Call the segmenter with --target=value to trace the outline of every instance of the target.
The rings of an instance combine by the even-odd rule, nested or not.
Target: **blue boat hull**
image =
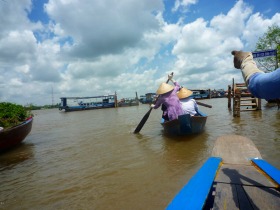
[[[169,134],[179,135],[194,134],[201,133],[204,129],[207,120],[207,116],[205,114],[201,113],[200,114],[199,116],[191,116],[188,114],[182,115],[177,118],[179,119],[164,122],[163,118],[161,124],[163,127],[165,132]]]
[[[73,106],[69,106],[61,107],[58,109],[61,110],[63,109],[67,112],[73,111],[90,110],[96,109],[109,108],[113,108],[115,107],[115,103],[102,103],[98,104],[86,106],[84,105]]]

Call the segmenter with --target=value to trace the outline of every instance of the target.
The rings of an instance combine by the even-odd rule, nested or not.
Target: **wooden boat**
[[[30,132],[32,128],[33,118],[31,117],[25,121],[18,125],[10,128],[4,129],[0,131],[0,152],[2,152],[11,148],[17,145],[25,139],[26,137]]]
[[[212,155],[174,198],[167,207],[168,210],[177,209],[244,209],[248,210],[253,209],[279,209],[280,205],[280,170],[276,168],[263,159],[260,153],[251,140],[245,137],[234,135],[228,135],[217,138],[212,153]]]
[[[182,135],[190,134],[194,134],[201,133],[203,130],[205,126],[207,118],[207,117],[208,116],[201,112],[200,111],[198,116],[192,116],[189,114],[182,115],[178,117],[178,119],[170,121],[164,121],[164,119],[162,119],[161,124],[163,127],[165,132],[169,134]]]

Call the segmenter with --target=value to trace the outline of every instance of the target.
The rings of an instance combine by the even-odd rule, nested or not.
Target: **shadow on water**
[[[21,143],[15,147],[0,154],[0,171],[11,169],[17,165],[34,157],[34,145],[31,143],[27,143],[23,142]]]

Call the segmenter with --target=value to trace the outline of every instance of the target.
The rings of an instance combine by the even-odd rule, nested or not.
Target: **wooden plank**
[[[235,185],[238,198],[239,206],[240,209],[248,210],[253,209],[253,208],[249,199],[248,198],[246,193],[242,185]]]
[[[274,189],[275,188],[259,187],[247,186],[243,186],[244,189],[254,209],[262,209],[267,210],[265,209],[274,210],[279,210],[280,208],[280,192]]]
[[[249,108],[251,109],[246,109],[240,110],[241,112],[250,111],[256,111],[258,109],[256,108]]]
[[[167,208],[168,210],[179,209],[189,210],[198,209],[202,209],[205,203],[209,193],[220,164],[221,162],[221,158],[214,157],[210,157],[203,165],[199,170],[182,189],[175,197],[170,203]]]
[[[262,158],[260,153],[251,140],[245,137],[236,135],[226,135],[218,138],[215,143],[214,146],[212,153],[212,156],[220,157],[223,159],[223,163],[234,164],[240,164],[251,165],[250,160],[252,158],[259,157],[257,158]]]
[[[256,106],[258,104],[254,103],[245,103],[247,104],[243,103],[243,105],[241,102],[240,106]]]
[[[251,101],[256,100],[256,98],[246,97],[244,97],[239,100],[244,101]]]
[[[280,170],[270,164],[264,160],[262,159],[252,159],[252,162],[259,168],[264,172],[279,185],[280,185]]]
[[[242,185],[266,187],[276,187],[276,185],[268,179],[259,171],[253,166],[243,165],[235,165],[223,164],[220,168],[219,172],[215,179],[215,182],[220,182],[234,184]]]
[[[214,202],[213,206],[213,210],[228,209],[232,210],[239,209],[238,199],[236,189],[234,185],[227,184],[221,183],[217,183],[215,194]]]
[[[278,210],[280,205],[280,192],[274,189],[275,188],[259,187],[242,185],[238,185],[221,183],[217,183],[214,200],[213,209],[243,209],[247,210],[256,209],[263,209]]]

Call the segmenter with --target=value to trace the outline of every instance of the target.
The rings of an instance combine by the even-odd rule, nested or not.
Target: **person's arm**
[[[180,89],[180,86],[178,82],[177,82],[173,79],[173,75],[171,73],[170,75],[169,73],[168,78],[175,86],[173,92],[177,93]]]
[[[162,100],[162,96],[160,94],[157,99],[155,104],[151,104],[150,107],[156,109],[160,107],[163,102]]]

